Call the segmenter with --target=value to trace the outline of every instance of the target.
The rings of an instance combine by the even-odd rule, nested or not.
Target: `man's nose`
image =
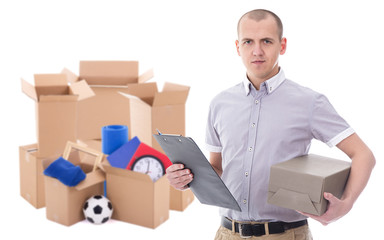
[[[252,52],[254,56],[259,56],[263,55],[263,50],[260,44],[255,44],[253,50],[253,52]]]

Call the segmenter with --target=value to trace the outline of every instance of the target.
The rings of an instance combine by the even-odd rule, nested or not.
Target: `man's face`
[[[258,21],[246,17],[242,19],[239,26],[239,37],[236,41],[236,45],[239,56],[241,56],[243,62],[247,70],[248,78],[253,82],[260,83],[274,76],[279,71],[278,60],[280,54],[284,54],[286,49],[286,38],[279,39],[277,25],[274,19],[270,16],[266,17],[268,18]]]

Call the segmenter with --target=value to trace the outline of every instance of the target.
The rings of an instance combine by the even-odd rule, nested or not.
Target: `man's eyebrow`
[[[248,38],[243,38],[242,37],[241,42],[249,41],[252,41],[254,39]]]
[[[273,42],[271,41],[276,41],[272,38],[267,37],[260,39],[263,41],[267,40]]]

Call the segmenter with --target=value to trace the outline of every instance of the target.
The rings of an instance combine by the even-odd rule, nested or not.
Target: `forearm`
[[[222,173],[222,170],[217,168],[214,166],[212,166],[213,168],[220,177],[221,177]]]
[[[222,157],[221,153],[213,152],[211,152],[210,155],[210,163],[213,168],[220,177],[221,177],[222,173]]]
[[[360,152],[354,156],[351,157],[352,161],[351,171],[345,190],[341,199],[346,201],[350,203],[351,207],[355,202],[363,190],[366,186],[370,177],[372,170],[374,167],[376,162],[374,156],[370,150],[367,147],[365,150]]]

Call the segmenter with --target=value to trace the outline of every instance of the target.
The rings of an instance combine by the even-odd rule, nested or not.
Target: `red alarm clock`
[[[138,172],[144,173],[149,175],[151,179],[155,182],[165,174],[165,171],[172,163],[166,155],[147,145],[141,142],[136,151],[132,157],[127,167],[127,169]]]

